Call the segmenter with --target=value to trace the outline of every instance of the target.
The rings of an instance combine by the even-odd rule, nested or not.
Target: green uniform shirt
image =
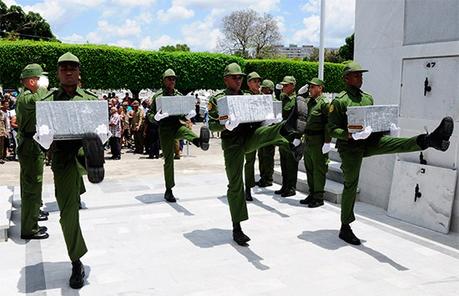
[[[327,126],[328,130],[330,136],[338,139],[338,145],[340,141],[342,143],[348,142],[349,138],[348,127],[347,114],[346,116],[347,107],[354,106],[367,106],[375,104],[372,97],[370,94],[366,93],[359,89],[355,88],[348,88],[339,94],[332,103],[329,108],[328,122]]]
[[[222,97],[231,95],[229,90],[227,89],[226,89],[212,96],[209,100],[208,107],[209,125],[209,129],[214,132],[219,132],[225,130],[224,125],[221,125],[219,121],[219,116],[217,104],[217,100],[221,98]],[[250,93],[246,93],[241,90],[240,89],[239,95],[247,95]]]
[[[16,108],[16,115],[18,127],[19,134],[22,135],[26,133],[29,134],[36,132],[36,102],[43,99],[47,92],[46,88],[39,88],[36,93],[32,93],[30,90],[26,90],[20,94],[17,99]]]
[[[293,94],[288,95],[284,93],[281,93],[280,98],[280,99],[282,102],[282,117],[285,121],[287,119],[290,113],[291,109],[295,106],[296,100],[296,92],[291,93]]]
[[[306,134],[308,137],[308,132],[313,136],[317,135],[321,132],[325,139],[326,144],[331,141],[329,134],[326,127],[328,118],[329,104],[326,100],[325,96],[322,95],[316,98],[310,98],[307,104],[308,108],[308,114],[306,126]]]

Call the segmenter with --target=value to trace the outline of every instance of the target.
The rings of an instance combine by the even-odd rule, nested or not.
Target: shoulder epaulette
[[[346,91],[343,91],[339,93],[335,98],[341,98],[345,96],[346,95]]]
[[[98,97],[96,94],[86,89],[84,89],[84,92],[87,94],[91,95],[95,97]]]

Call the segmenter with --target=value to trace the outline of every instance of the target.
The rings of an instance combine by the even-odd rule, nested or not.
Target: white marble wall
[[[399,104],[400,98],[400,85],[402,77],[402,59],[407,58],[438,57],[459,55],[459,41],[444,42],[403,46],[404,35],[404,0],[380,0],[376,1],[356,0],[355,39],[355,60],[371,71],[364,75],[364,82],[363,89],[373,94],[376,104]],[[367,159],[363,162],[360,180],[360,200],[382,207],[387,209],[391,187],[395,156],[391,155],[374,157]],[[451,225],[451,230],[459,233],[459,198],[456,192]],[[423,5],[423,1],[419,1],[419,5]],[[452,148],[457,150],[457,146]],[[422,129],[418,132],[423,133]]]

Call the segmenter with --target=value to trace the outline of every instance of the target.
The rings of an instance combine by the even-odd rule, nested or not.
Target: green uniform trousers
[[[273,183],[274,165],[275,146],[270,145],[270,146],[263,147],[258,150],[259,167],[260,175],[260,181],[269,183]]]
[[[88,251],[80,228],[79,219],[80,194],[85,192],[82,174],[84,170],[77,159],[76,153],[66,150],[53,152],[52,168],[54,176],[55,192],[56,199],[60,210],[60,221],[69,256],[72,261],[78,260]],[[78,156],[81,160],[83,155],[82,148],[78,152]]]
[[[340,146],[338,141],[338,149],[342,162],[341,166],[344,177],[344,189],[342,194],[341,211],[341,222],[344,224],[349,224],[355,220],[354,212],[354,208],[362,159],[369,156],[395,153],[412,152],[422,150],[418,145],[416,141],[417,137],[407,138],[399,138],[387,136],[383,136],[367,142],[356,143],[360,141],[354,141],[356,145],[344,145]]]
[[[318,199],[323,199],[325,182],[326,182],[326,174],[328,170],[328,153],[323,155],[322,151],[323,141],[323,136],[307,136],[305,143],[304,162],[305,167],[307,176],[307,181],[309,189],[309,194]]]
[[[274,124],[276,125],[264,126],[252,129],[248,129],[241,126],[232,132],[226,131],[222,132],[222,147],[224,151],[225,168],[228,181],[228,185],[227,196],[232,219],[235,224],[248,219],[248,214],[244,191],[243,175],[244,159],[245,155],[262,147],[270,145],[283,145],[288,146],[288,141],[279,134],[283,124]]]
[[[281,167],[282,181],[282,186],[285,190],[296,189],[297,178],[298,172],[298,163],[295,159],[288,144],[279,146],[280,158]]]
[[[20,138],[18,146],[18,152],[20,167],[21,213],[21,235],[27,236],[32,235],[38,232],[38,222],[39,210],[42,203],[42,190],[43,178],[44,154],[37,143],[31,138]]]
[[[244,173],[245,181],[245,185],[246,189],[249,189],[255,186],[255,173],[254,169],[256,157],[256,151],[252,151],[252,152],[246,154],[245,157]]]
[[[199,137],[195,133],[185,126],[181,125],[179,126],[160,126],[159,130],[160,144],[162,151],[164,159],[164,174],[166,189],[171,189],[175,186],[174,175],[174,157],[176,140],[185,139],[190,142]]]

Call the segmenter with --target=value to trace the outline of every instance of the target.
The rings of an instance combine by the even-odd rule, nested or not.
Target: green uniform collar
[[[361,89],[354,87],[347,86],[346,89],[346,91],[350,96],[355,97],[361,97],[363,93],[363,91]]]

